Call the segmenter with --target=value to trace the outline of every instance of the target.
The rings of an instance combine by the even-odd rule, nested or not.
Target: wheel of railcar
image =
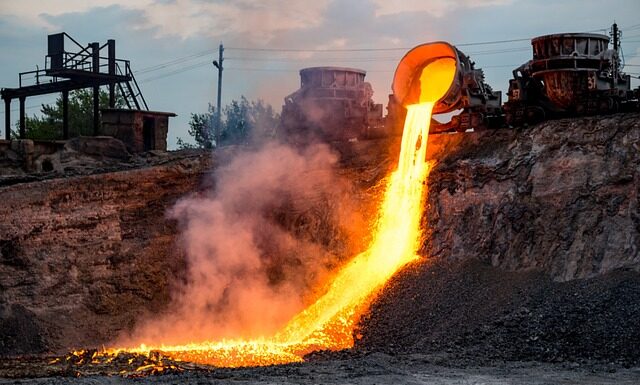
[[[613,99],[612,111],[610,112],[615,113],[620,112],[621,108],[620,105],[620,101],[615,99]]]
[[[612,97],[604,97],[601,101],[599,107],[601,113],[608,113],[613,111],[614,105],[614,101]]]
[[[512,126],[513,128],[514,124],[513,117],[511,112],[509,111],[505,111],[505,122],[507,126]]]
[[[485,130],[487,129],[484,117],[484,114],[480,113],[473,113],[471,116],[471,127],[473,127],[475,132],[476,131],[480,131]]]
[[[505,110],[505,120],[508,126],[517,127],[521,126],[525,123],[524,114],[524,107],[510,105],[508,109]]]
[[[526,112],[527,120],[529,123],[534,124],[541,122],[545,119],[545,112],[543,108],[538,106],[532,106],[527,108]]]

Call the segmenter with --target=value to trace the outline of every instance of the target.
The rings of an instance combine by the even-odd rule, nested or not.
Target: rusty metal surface
[[[332,141],[375,136],[375,131],[382,127],[382,119],[383,110],[382,105],[373,102],[373,89],[369,83],[365,81],[366,71],[354,68],[338,67],[311,67],[300,70],[301,82],[301,88],[286,97],[281,116],[281,125],[278,132],[283,139],[295,142],[305,142],[316,138]]]

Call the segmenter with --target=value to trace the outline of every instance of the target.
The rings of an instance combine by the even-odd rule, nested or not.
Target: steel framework
[[[148,110],[147,104],[135,79],[128,60],[117,59],[115,51],[115,40],[111,39],[101,46],[98,42],[89,43],[84,47],[66,33],[62,32],[48,36],[48,53],[45,58],[45,68],[19,73],[19,88],[3,88],[0,92],[1,97],[5,103],[5,139],[10,141],[11,131],[10,107],[12,99],[18,99],[20,104],[19,113],[19,137],[23,139],[26,135],[25,110],[25,101],[27,97],[62,92],[63,114],[63,139],[68,139],[69,135],[68,122],[68,111],[69,91],[87,88],[93,88],[93,129],[94,135],[99,134],[99,87],[104,86],[109,86],[109,104],[111,108],[115,107],[116,91],[116,86],[129,109]],[[71,51],[66,50],[65,45],[69,41]],[[107,52],[106,56],[100,56],[105,48]]]

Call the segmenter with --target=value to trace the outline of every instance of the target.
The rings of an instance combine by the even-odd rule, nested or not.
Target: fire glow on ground
[[[292,319],[275,335],[258,339],[243,339],[199,342],[182,345],[163,345],[161,341],[151,341],[147,344],[132,348],[117,348],[107,349],[99,354],[112,356],[121,353],[135,353],[148,356],[159,352],[177,361],[185,361],[222,367],[261,366],[303,361],[304,355],[319,350],[338,350],[352,347],[354,326],[378,290],[403,266],[416,259],[421,236],[420,222],[429,170],[426,154],[431,117],[434,104],[447,93],[455,75],[455,61],[449,58],[440,58],[426,65],[420,74],[420,103],[408,106],[397,169],[389,176],[383,202],[380,208],[372,243],[366,251],[356,256],[336,274],[326,293]]]

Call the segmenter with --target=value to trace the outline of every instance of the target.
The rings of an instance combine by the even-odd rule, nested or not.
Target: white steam
[[[353,191],[346,179],[335,175],[337,156],[325,145],[314,145],[298,150],[281,144],[269,143],[256,150],[246,150],[236,155],[228,164],[218,167],[214,174],[215,190],[182,198],[170,211],[170,217],[177,219],[181,230],[181,244],[187,256],[187,281],[175,289],[174,299],[169,312],[141,323],[133,333],[130,343],[176,343],[269,335],[277,330],[319,294],[333,268],[340,265],[343,258],[354,254],[366,227],[353,199]]]

